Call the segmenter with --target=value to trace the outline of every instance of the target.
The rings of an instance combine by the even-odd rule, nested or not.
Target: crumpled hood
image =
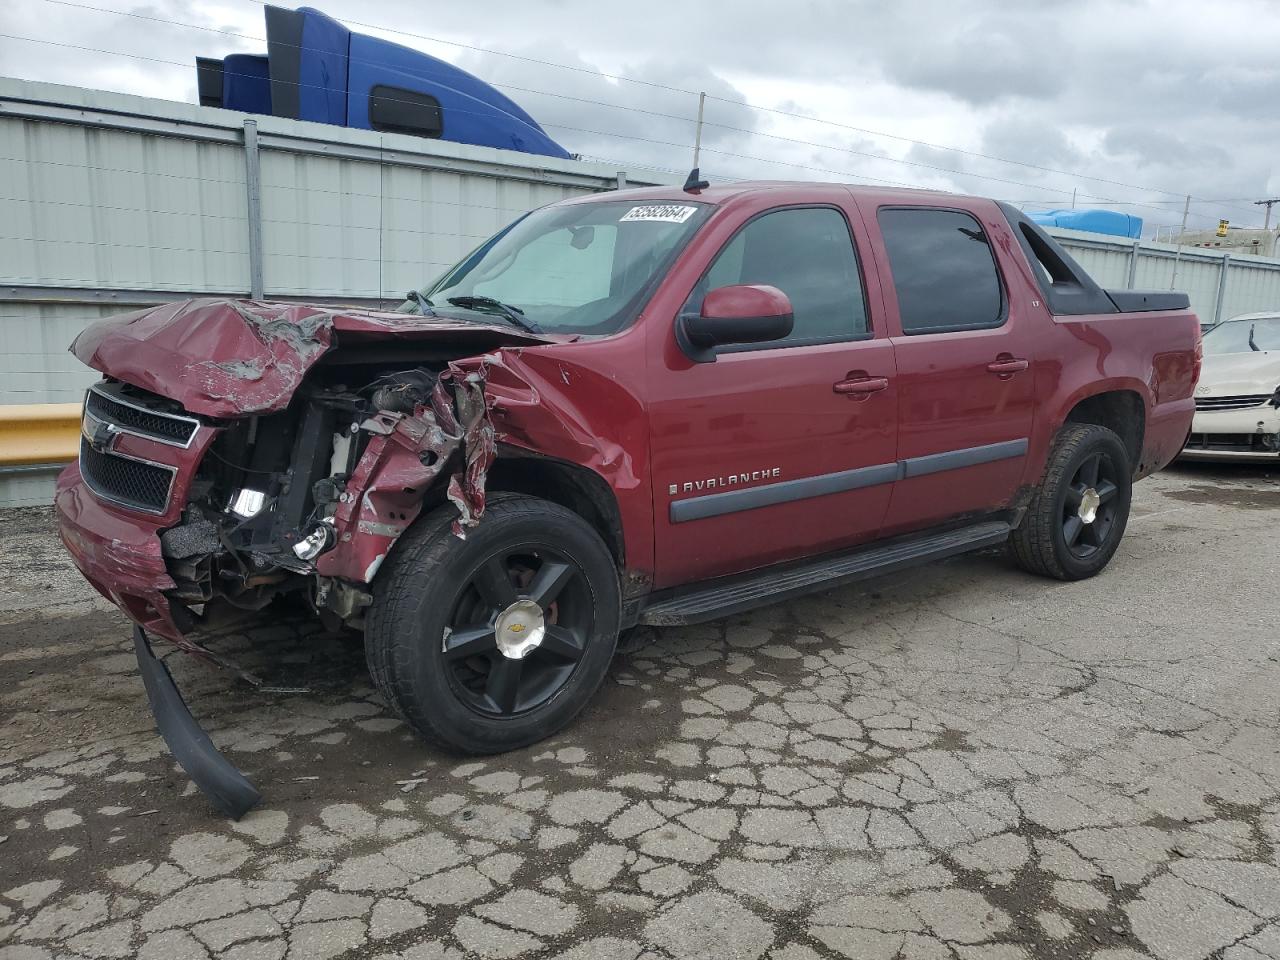
[[[1272,351],[1223,354],[1205,356],[1196,396],[1205,397],[1241,396],[1271,394],[1280,386],[1280,352]]]
[[[223,419],[282,410],[308,371],[338,340],[405,339],[417,340],[439,338],[479,353],[502,345],[528,345],[563,341],[568,338],[527,333],[499,323],[476,323],[444,317],[341,309],[320,306],[231,299],[200,299],[173,303],[106,318],[86,328],[71,345],[71,352],[83,363],[107,375],[174,400],[191,412]]]

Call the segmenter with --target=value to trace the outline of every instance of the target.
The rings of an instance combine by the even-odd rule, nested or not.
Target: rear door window
[[[968,213],[950,210],[918,208],[881,208],[877,217],[888,255],[903,331],[906,335],[999,327],[1005,320],[1005,299],[988,238],[978,221]]]

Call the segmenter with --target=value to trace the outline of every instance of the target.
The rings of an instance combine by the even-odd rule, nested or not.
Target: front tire
[[[1013,557],[1021,568],[1039,575],[1069,581],[1090,578],[1106,567],[1117,549],[1127,524],[1132,495],[1132,469],[1126,449],[1116,433],[1102,426],[1087,424],[1069,424],[1059,432],[1050,454],[1044,478],[1034,494],[1024,518],[1009,540]]]
[[[616,566],[602,539],[582,518],[562,506],[529,497],[512,495],[493,497],[479,524],[462,541],[450,531],[457,510],[448,505],[420,519],[399,541],[380,574],[366,628],[366,654],[374,684],[420,735],[439,746],[471,753],[497,753],[529,745],[564,728],[587,703],[605,676],[618,640],[621,594]]]

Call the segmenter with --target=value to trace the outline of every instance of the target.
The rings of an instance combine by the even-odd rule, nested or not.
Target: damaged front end
[[[246,417],[223,426],[199,466],[179,523],[160,534],[161,550],[175,586],[167,595],[203,622],[214,622],[225,609],[257,611],[283,593],[303,593],[316,610],[332,622],[358,627],[370,598],[367,588],[392,545],[428,502],[446,497],[458,506],[457,534],[477,521],[484,508],[484,477],[494,455],[494,433],[486,415],[481,373],[457,373],[446,364],[442,367],[415,366],[361,380],[324,374],[306,381],[282,412]]]
[[[495,435],[486,407],[484,366],[457,362],[497,348],[549,342],[549,338],[484,323],[398,314],[350,313],[296,305],[207,300],[161,307],[104,321],[86,330],[71,348],[79,358],[107,375],[86,399],[80,458],[60,476],[55,502],[63,542],[88,580],[133,619],[139,663],[161,732],[184,767],[221,810],[238,817],[256,801],[256,791],[219,755],[192,719],[164,666],[152,654],[148,635],[165,638],[191,653],[217,660],[202,644],[200,634],[254,615],[282,596],[304,600],[331,626],[362,627],[372,582],[393,544],[423,510],[451,501],[458,511],[454,532],[463,537],[484,511],[486,475],[495,458]]]
[[[500,325],[432,316],[338,311],[310,306],[204,299],[114,317],[88,328],[71,347],[79,359],[108,375],[87,406],[80,464],[58,493],[64,540],[93,584],[149,630],[194,649],[186,635],[238,611],[260,611],[281,593],[303,594],[323,616],[359,627],[369,585],[390,547],[424,507],[450,500],[458,507],[457,533],[477,521],[484,507],[484,481],[496,447],[486,408],[483,368],[457,366],[456,361],[502,346],[543,343],[553,340]],[[136,543],[133,553],[146,555],[148,579],[125,594],[116,589],[115,556],[122,543]]]

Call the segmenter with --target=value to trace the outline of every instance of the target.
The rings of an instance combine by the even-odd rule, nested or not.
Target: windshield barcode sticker
[[[647,205],[634,207],[621,217],[619,222],[654,221],[659,222],[684,223],[696,211],[696,207],[684,205]]]

